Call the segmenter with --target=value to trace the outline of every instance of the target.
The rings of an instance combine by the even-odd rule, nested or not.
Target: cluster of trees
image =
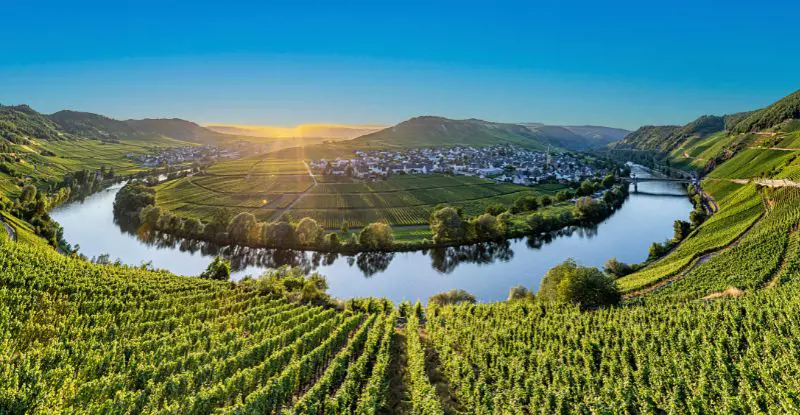
[[[472,218],[465,218],[461,209],[448,206],[444,206],[434,211],[431,217],[429,226],[435,243],[459,243],[503,239],[506,233],[509,218],[509,214],[505,212],[497,216],[488,212]]]
[[[139,181],[128,184],[117,194],[114,205],[115,217],[133,221],[147,231],[161,231],[174,236],[208,241],[222,245],[234,244],[246,246],[283,248],[305,248],[331,251],[336,252],[340,250],[390,250],[394,245],[393,231],[390,225],[380,222],[367,225],[357,234],[351,234],[345,225],[342,233],[328,232],[313,219],[307,217],[295,222],[284,219],[270,222],[259,221],[252,213],[244,212],[234,215],[226,208],[217,209],[209,222],[202,222],[195,218],[182,218],[162,209],[156,205],[155,190]]]
[[[18,197],[12,201],[0,195],[0,209],[7,211],[16,217],[24,220],[31,224],[36,234],[43,238],[54,247],[65,245],[63,238],[63,228],[49,216],[48,212],[51,206],[56,205],[70,194],[65,189],[55,193],[52,197],[43,192],[39,191],[33,184],[26,184],[22,189]]]
[[[246,277],[238,283],[246,290],[254,290],[264,294],[274,294],[293,302],[325,306],[332,305],[332,299],[327,293],[328,285],[325,277],[317,273],[305,275],[300,267],[290,267],[285,265],[274,270],[268,271],[256,278]],[[356,307],[355,303],[350,306]]]
[[[621,299],[621,294],[615,280],[594,267],[586,267],[578,265],[573,259],[569,259],[564,262],[550,269],[543,278],[537,297],[542,300],[558,302],[579,304],[584,307],[598,307],[618,304]]]

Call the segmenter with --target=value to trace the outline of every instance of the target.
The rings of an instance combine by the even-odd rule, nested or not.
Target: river
[[[672,237],[674,219],[687,219],[692,207],[681,184],[662,182],[645,182],[638,185],[639,194],[633,191],[620,209],[595,227],[568,229],[546,237],[515,239],[502,244],[483,244],[457,248],[387,254],[361,254],[354,256],[328,255],[310,252],[243,249],[225,253],[231,256],[235,271],[232,279],[238,279],[247,275],[257,276],[270,267],[286,264],[301,266],[307,271],[317,271],[327,277],[330,295],[342,299],[371,296],[388,298],[393,301],[410,300],[426,301],[433,294],[455,288],[467,290],[483,302],[504,300],[512,286],[523,285],[536,291],[546,270],[568,258],[573,258],[583,265],[600,266],[611,257],[630,263],[640,262],[647,258],[649,245]],[[217,249],[201,243],[171,240],[165,236],[154,242],[146,242],[115,224],[112,209],[114,198],[121,185],[117,185],[81,200],[64,205],[51,212],[51,216],[63,226],[65,239],[74,246],[79,244],[81,253],[90,258],[106,254],[127,264],[136,265],[151,261],[154,267],[167,269],[180,275],[199,275],[217,253]],[[641,168],[633,167],[638,177],[647,177],[648,173]]]

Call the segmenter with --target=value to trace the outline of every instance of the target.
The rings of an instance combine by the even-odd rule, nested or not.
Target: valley
[[[671,175],[681,171],[699,178],[702,191],[675,183],[642,181],[634,192],[611,176],[568,183],[523,186],[460,175],[399,175],[375,182],[343,181],[312,172],[306,161],[341,155],[346,143],[329,143],[214,162],[187,175],[122,185],[41,212],[52,196],[44,173],[30,169],[37,192],[10,180],[3,219],[16,233],[15,241],[5,231],[0,241],[0,359],[0,409],[9,413],[179,412],[184,413],[416,413],[791,413],[796,411],[798,324],[800,190],[796,185],[796,93],[764,109],[736,116],[703,119],[689,126],[642,131],[587,157],[631,161]],[[452,237],[457,230],[475,232],[505,213],[525,238],[486,245],[449,240],[444,249],[399,253],[380,245],[368,245],[373,220],[383,220],[397,227],[425,225],[414,238]],[[222,236],[295,235],[299,242],[317,228],[349,241],[358,229],[358,253],[288,251],[226,244],[194,243],[160,227],[205,234],[207,226]],[[64,255],[36,239],[45,216],[64,223],[66,239],[80,240],[95,264],[74,253]],[[126,232],[115,220],[113,202],[123,190],[136,207],[137,224]],[[609,208],[584,230],[558,231],[573,222],[546,222],[563,213],[590,215],[592,205]],[[50,146],[107,145],[84,138]],[[431,212],[425,207],[442,203],[461,208]],[[459,218],[461,224],[442,233],[442,223]],[[7,144],[17,150],[45,142],[28,138],[30,144]],[[643,167],[632,166],[638,178],[651,173]],[[21,156],[17,170],[33,163]],[[505,206],[490,214],[486,204]],[[13,212],[32,215],[29,223]],[[138,258],[160,261],[136,265]],[[656,196],[667,192],[689,197]],[[219,207],[232,210],[222,218]]]

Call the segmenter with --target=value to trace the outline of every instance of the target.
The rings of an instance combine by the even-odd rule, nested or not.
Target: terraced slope
[[[0,382],[0,413],[249,413],[285,412],[306,414],[312,408],[340,413],[351,410],[370,414],[383,404],[387,363],[394,317],[388,313],[362,314],[289,303],[277,297],[240,289],[228,284],[119,267],[94,265],[20,243],[0,241]]]

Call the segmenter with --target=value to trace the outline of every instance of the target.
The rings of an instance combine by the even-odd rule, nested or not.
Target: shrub
[[[585,307],[593,307],[617,304],[621,299],[621,295],[615,281],[604,274],[596,268],[579,266],[573,259],[568,260],[550,269],[546,274],[542,281],[538,297],[550,301],[579,304]]]
[[[387,249],[392,247],[393,243],[393,235],[391,227],[387,224],[379,222],[370,224],[363,228],[359,234],[358,243],[363,247],[369,249]]]
[[[440,305],[438,306],[466,303],[476,303],[476,297],[463,289],[454,289],[448,291],[436,294],[429,298],[429,304]]]
[[[230,278],[231,266],[229,261],[221,257],[217,256],[209,265],[205,271],[200,275],[201,278],[208,279],[226,281]]]

